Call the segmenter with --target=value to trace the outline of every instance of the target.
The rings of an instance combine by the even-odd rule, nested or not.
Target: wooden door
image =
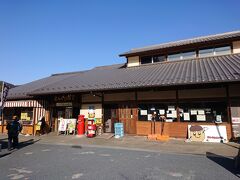
[[[119,117],[120,123],[121,121],[124,125],[124,133],[129,134],[136,134],[136,124],[138,112],[137,113],[137,108],[133,105],[128,105],[122,104],[124,105],[119,105]]]

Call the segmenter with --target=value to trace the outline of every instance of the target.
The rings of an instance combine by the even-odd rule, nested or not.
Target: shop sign
[[[60,95],[54,96],[54,101],[57,102],[61,102],[72,101],[74,99],[74,95],[69,94],[67,95]]]
[[[60,103],[56,103],[57,108],[58,107],[62,107],[60,106],[68,107],[66,106],[71,107],[72,106],[72,102],[62,102]]]
[[[226,126],[210,125],[188,125],[188,139],[192,141],[205,142],[227,142],[227,133]]]

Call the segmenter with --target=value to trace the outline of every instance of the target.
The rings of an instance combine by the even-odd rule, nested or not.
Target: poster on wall
[[[204,115],[197,115],[197,121],[206,121],[206,116]]]
[[[159,109],[159,114],[161,115],[165,115],[165,109]]]
[[[147,110],[141,110],[140,113],[140,115],[144,116],[142,115],[147,115]]]
[[[148,114],[148,121],[152,121],[152,114]]]
[[[197,110],[192,110],[190,111],[191,115],[197,115]]]
[[[20,119],[23,120],[27,120],[28,114],[26,113],[21,113]]]
[[[190,121],[190,116],[188,112],[186,113],[184,113],[184,121]]]
[[[192,141],[203,142],[227,142],[227,133],[226,126],[210,125],[188,125],[188,139]]]

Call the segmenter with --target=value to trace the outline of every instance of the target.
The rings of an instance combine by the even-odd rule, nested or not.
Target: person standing
[[[46,124],[45,117],[42,117],[41,120],[41,124],[40,129],[41,135],[45,134],[46,132]]]
[[[18,136],[20,131],[21,133],[22,128],[21,124],[20,124],[17,116],[13,116],[13,121],[9,122],[8,123],[6,129],[7,127],[8,133],[8,150],[11,150],[13,148],[18,148]]]

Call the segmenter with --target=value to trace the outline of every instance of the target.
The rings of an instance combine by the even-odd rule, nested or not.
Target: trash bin
[[[85,132],[84,115],[78,115],[78,123],[77,127],[78,135],[83,135]]]

